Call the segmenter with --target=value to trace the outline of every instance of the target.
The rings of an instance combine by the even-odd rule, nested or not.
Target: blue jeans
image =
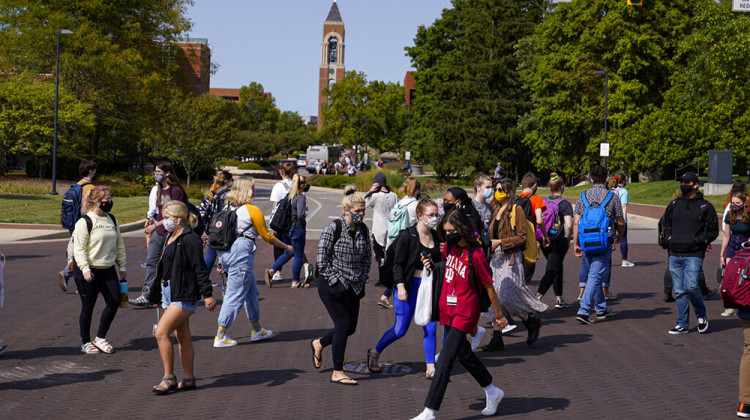
[[[289,261],[293,256],[294,259],[292,267],[292,278],[294,282],[299,282],[300,273],[304,260],[304,250],[306,238],[306,228],[299,226],[293,226],[289,232],[283,235],[283,242],[289,245],[289,240],[294,250],[294,256],[285,251],[275,262],[272,268],[273,271],[277,271],[281,269],[283,265]]]
[[[162,254],[162,249],[167,237],[163,236],[155,232],[153,232],[149,241],[146,259],[146,264],[147,264],[145,277],[144,281],[144,285],[142,289],[142,295],[149,296],[151,290],[155,287],[160,287],[160,284],[156,284],[157,266]]]
[[[226,290],[218,319],[218,326],[226,328],[230,328],[244,305],[247,318],[252,322],[260,319],[257,282],[253,270],[256,247],[255,242],[245,237],[239,237],[228,252],[219,252],[219,260],[228,274]]]
[[[209,246],[207,246],[205,258],[205,263],[208,269],[210,276],[211,270],[212,270],[217,257],[217,251]]]
[[[391,344],[405,335],[410,325],[414,315],[416,307],[417,292],[421,283],[421,277],[414,277],[411,284],[411,293],[409,293],[405,302],[396,298],[393,303],[395,315],[395,322],[394,326],[385,332],[376,346],[376,351],[380,353]],[[423,348],[425,355],[426,363],[435,363],[434,359],[436,347],[436,330],[437,322],[433,321],[424,326]]]
[[[592,300],[594,303],[594,309],[597,314],[603,314],[606,310],[606,302],[602,288],[602,284],[608,274],[611,260],[611,248],[607,248],[605,252],[601,254],[591,255],[583,253],[583,262],[588,268],[588,273],[584,292],[580,302],[579,315],[590,315]]]
[[[669,268],[672,276],[672,280],[678,314],[677,325],[687,329],[689,325],[689,306],[692,305],[697,317],[706,317],[706,310],[698,283],[698,279],[702,268],[703,258],[699,257],[691,257],[669,256]]]
[[[589,273],[589,265],[586,258],[582,258],[582,266],[581,271],[579,277],[579,287],[586,287],[587,282]],[[610,288],[611,278],[611,250],[608,254],[608,261],[605,265],[605,272],[604,277],[602,280],[602,287]]]

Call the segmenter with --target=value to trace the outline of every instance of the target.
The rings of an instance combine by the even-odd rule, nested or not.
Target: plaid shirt
[[[605,200],[607,195],[610,191],[602,184],[595,184],[594,186],[585,192],[587,200],[591,204],[600,204]],[[618,217],[622,217],[623,213],[621,203],[617,193],[613,191],[613,197],[605,207],[605,212],[613,223]],[[575,207],[575,215],[583,216],[585,207],[579,194]]]
[[[353,238],[348,229],[348,224],[342,215],[340,219],[342,226],[342,231],[338,242],[334,243],[335,222],[331,222],[322,232],[317,249],[317,265],[320,271],[320,275],[331,285],[340,282],[347,288],[351,287],[355,293],[360,294],[363,290],[369,274],[371,263],[371,243],[369,233],[366,225],[362,223],[358,225]]]

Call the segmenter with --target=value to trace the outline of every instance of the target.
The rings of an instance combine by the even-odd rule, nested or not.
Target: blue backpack
[[[81,218],[81,206],[83,186],[91,184],[89,182],[84,182],[83,184],[73,183],[65,193],[63,197],[61,209],[61,226],[71,232],[74,230],[76,222]]]
[[[613,194],[610,190],[603,202],[598,204],[590,204],[587,199],[584,191],[581,195],[581,199],[585,207],[582,217],[578,223],[578,230],[579,244],[585,254],[594,255],[603,253],[609,248],[609,230],[611,222],[606,213],[605,207],[612,200]]]

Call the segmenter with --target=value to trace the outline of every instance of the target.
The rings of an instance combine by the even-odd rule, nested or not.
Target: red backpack
[[[747,274],[750,269],[750,249],[745,248],[746,244],[750,247],[750,243],[746,242],[743,246],[727,264],[725,268],[720,291],[725,307],[728,308],[746,309],[750,308],[750,279]]]

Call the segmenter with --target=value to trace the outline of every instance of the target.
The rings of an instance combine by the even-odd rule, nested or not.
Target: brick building
[[[344,60],[345,44],[345,32],[344,23],[341,17],[336,1],[334,0],[327,17],[323,25],[323,34],[321,56],[321,62],[319,72],[319,100],[317,124],[318,130],[323,127],[322,110],[328,99],[323,90],[327,87],[338,82],[343,78],[345,70]]]
[[[177,48],[175,51],[180,70],[179,78],[179,86],[186,92],[198,95],[210,92],[210,70],[211,56],[207,38],[186,38],[174,43]]]

